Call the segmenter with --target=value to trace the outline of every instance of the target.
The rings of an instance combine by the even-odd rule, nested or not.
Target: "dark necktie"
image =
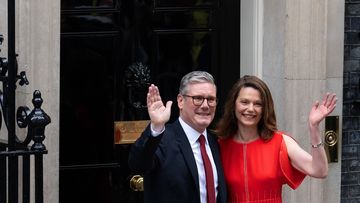
[[[205,139],[204,135],[200,135],[199,139],[200,145],[201,155],[203,160],[205,172],[206,180],[207,198],[207,202],[210,203],[216,203],[215,193],[214,182],[213,172],[210,160],[206,152],[205,145]]]

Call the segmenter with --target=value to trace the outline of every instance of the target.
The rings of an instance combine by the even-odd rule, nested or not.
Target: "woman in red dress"
[[[287,135],[277,129],[276,119],[272,97],[267,85],[261,80],[254,76],[244,76],[237,81],[234,85],[229,93],[228,98],[225,104],[224,113],[217,126],[217,134],[222,139],[219,139],[221,155],[228,191],[228,202],[235,203],[251,202],[252,203],[259,202],[263,203],[267,202],[282,203],[282,185],[287,184],[294,189],[300,185],[306,175],[317,178],[326,178],[328,171],[328,163],[319,129],[319,123],[335,109],[337,99],[335,94],[326,94],[321,103],[317,102],[313,105],[308,120],[311,144],[312,148],[310,154],[301,148],[294,139]]]

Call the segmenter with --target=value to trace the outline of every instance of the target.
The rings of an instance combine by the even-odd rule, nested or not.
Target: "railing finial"
[[[39,90],[35,90],[33,94],[33,97],[32,102],[34,106],[34,108],[27,117],[27,121],[28,127],[29,132],[32,133],[32,138],[34,142],[34,143],[31,148],[33,150],[42,151],[46,150],[46,146],[42,143],[45,138],[45,128],[51,121],[50,117],[41,109],[41,106],[43,102],[43,100],[41,97],[41,93]]]

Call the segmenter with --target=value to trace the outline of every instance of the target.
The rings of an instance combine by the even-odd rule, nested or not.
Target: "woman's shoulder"
[[[297,143],[296,139],[292,136],[288,134],[281,131],[278,131],[277,136],[281,137],[282,141],[283,139],[285,143],[287,145],[295,144]]]
[[[270,140],[269,141],[273,142],[277,142],[281,141],[280,142],[285,138],[282,137],[287,136],[283,131],[274,131],[272,136]]]
[[[286,133],[283,131],[276,131],[272,134],[275,134],[272,136],[278,139],[288,140],[288,139],[292,140],[296,142],[296,141],[290,134]]]

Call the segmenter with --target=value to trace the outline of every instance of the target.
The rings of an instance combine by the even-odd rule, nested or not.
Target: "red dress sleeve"
[[[306,176],[306,175],[292,166],[290,161],[285,143],[283,139],[282,139],[280,151],[279,156],[280,163],[280,167],[284,177],[284,183],[288,184],[292,189],[296,189],[302,182]]]

